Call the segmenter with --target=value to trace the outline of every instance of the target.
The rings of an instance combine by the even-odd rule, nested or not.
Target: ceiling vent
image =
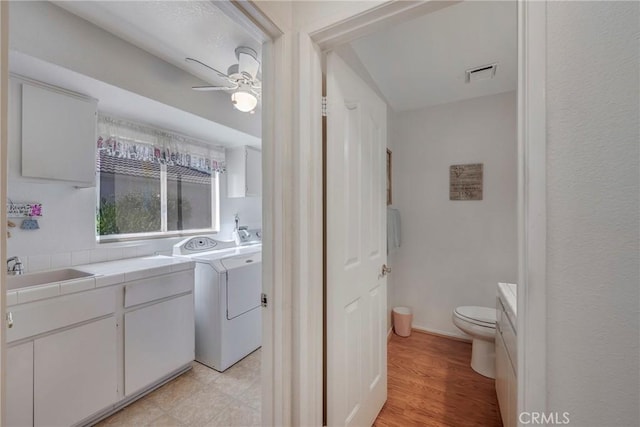
[[[497,68],[498,63],[495,63],[466,70],[466,83],[470,83],[483,80],[488,80],[494,78]]]

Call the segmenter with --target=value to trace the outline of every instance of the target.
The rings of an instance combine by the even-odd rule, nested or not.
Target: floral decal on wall
[[[42,214],[42,205],[38,203],[39,204],[35,204],[31,205],[30,213],[29,216],[31,217],[35,216],[40,217]]]

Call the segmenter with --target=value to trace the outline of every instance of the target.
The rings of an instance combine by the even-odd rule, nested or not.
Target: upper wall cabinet
[[[227,180],[227,197],[232,198],[261,196],[262,184],[262,168],[261,151],[256,148],[248,146],[231,149],[226,150]]]
[[[96,122],[97,100],[75,95],[61,90],[22,83],[22,176],[27,177],[67,181],[79,186],[88,187],[95,185],[96,168],[95,163],[96,141]]]

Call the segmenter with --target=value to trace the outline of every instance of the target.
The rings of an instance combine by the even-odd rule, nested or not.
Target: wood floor
[[[413,332],[410,337],[403,338],[393,334],[388,347],[388,399],[374,425],[378,427],[439,426],[463,427],[470,426],[480,426],[485,427],[502,426],[495,391],[494,380],[484,377],[472,370],[470,366],[471,344],[422,333]]]

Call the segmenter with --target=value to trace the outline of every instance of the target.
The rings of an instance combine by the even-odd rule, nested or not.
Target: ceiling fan
[[[235,49],[236,58],[238,59],[238,63],[230,66],[226,74],[194,58],[186,58],[187,63],[198,64],[203,66],[217,74],[218,76],[227,80],[228,84],[222,86],[210,85],[193,87],[194,90],[203,91],[232,91],[231,99],[232,103],[237,110],[253,114],[261,96],[261,82],[259,78],[260,61],[258,61],[256,51],[248,47],[242,46]]]

